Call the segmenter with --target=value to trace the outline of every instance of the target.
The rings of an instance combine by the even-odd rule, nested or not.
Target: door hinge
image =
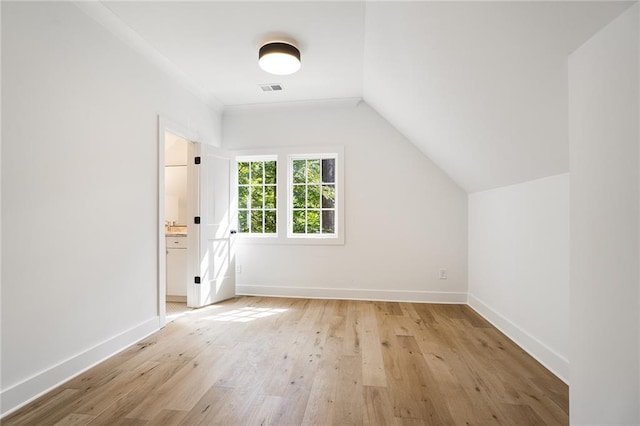
[[[195,157],[195,164],[201,164],[201,158],[202,157],[199,156]]]
[[[201,282],[201,278],[199,276],[195,276],[194,279],[194,283],[196,284],[200,284]]]
[[[201,219],[200,216],[195,216],[194,218],[194,222],[195,224],[199,224],[201,223]]]

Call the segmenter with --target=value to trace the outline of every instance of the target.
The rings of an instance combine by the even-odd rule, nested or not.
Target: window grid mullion
[[[305,192],[305,202],[304,206],[305,218],[305,235],[309,234],[308,233],[308,159],[305,159],[305,170],[304,168],[305,174],[304,178]]]
[[[252,201],[253,195],[252,178],[252,174],[253,162],[249,160],[249,179],[248,183],[249,187],[248,204],[248,211],[247,218],[249,230],[249,234],[253,234],[252,218],[253,214],[252,213]]]
[[[265,217],[265,207],[266,189],[265,182],[266,174],[265,170],[266,166],[266,162],[262,160],[262,215],[262,233],[265,233],[265,226],[266,222]]]

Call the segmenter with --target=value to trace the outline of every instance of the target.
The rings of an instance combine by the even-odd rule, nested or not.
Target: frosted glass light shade
[[[299,70],[301,66],[300,55],[300,51],[294,46],[290,44],[281,42],[272,42],[261,47],[259,53],[259,66],[265,71],[277,75],[287,75],[292,74]]]

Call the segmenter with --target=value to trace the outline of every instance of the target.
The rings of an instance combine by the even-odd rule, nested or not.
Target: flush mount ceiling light
[[[294,46],[288,43],[282,42],[271,42],[262,46],[259,51],[259,66],[265,71],[272,74],[281,75],[287,75],[292,74],[299,70],[301,66],[300,55],[300,51]]]

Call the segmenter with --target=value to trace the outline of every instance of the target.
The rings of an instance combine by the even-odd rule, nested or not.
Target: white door
[[[235,261],[232,248],[233,236],[231,228],[230,187],[231,157],[222,150],[206,144],[194,144],[194,151],[198,152],[199,164],[193,161],[193,167],[197,189],[194,188],[196,193],[195,216],[199,217],[200,224],[193,223],[194,237],[191,247],[196,248],[192,257],[193,266],[189,269],[194,272],[189,284],[188,303],[189,307],[200,307],[227,299],[235,296]]]

